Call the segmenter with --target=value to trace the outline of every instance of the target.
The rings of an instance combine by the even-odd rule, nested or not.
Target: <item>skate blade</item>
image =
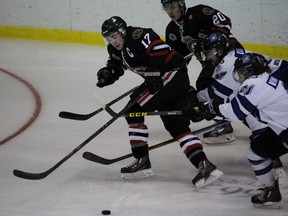
[[[200,188],[210,184],[219,178],[223,175],[223,171],[222,173],[221,171],[217,169],[211,172],[209,177],[206,179],[203,178],[196,182],[195,185],[196,188]]]
[[[121,173],[121,178],[127,180],[137,179],[146,178],[152,177],[154,175],[151,169],[144,169],[146,170],[142,170],[134,173]]]
[[[218,144],[229,143],[235,141],[236,139],[232,133],[228,134],[227,134],[216,137],[207,137],[203,139],[204,143],[209,144]]]
[[[284,207],[282,206],[281,206],[279,202],[267,202],[263,204],[254,204],[252,205],[256,208],[267,209],[281,209]]]
[[[274,170],[276,179],[277,178],[285,178],[287,175],[285,171],[284,171],[282,167],[278,167],[280,168],[275,168]]]

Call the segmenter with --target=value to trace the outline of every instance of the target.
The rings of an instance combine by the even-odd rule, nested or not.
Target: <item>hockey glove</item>
[[[203,120],[204,118],[201,114],[199,106],[199,103],[195,103],[190,105],[189,105],[182,111],[183,113],[183,115],[187,116],[191,121],[195,123],[195,122],[199,122]]]
[[[223,103],[223,100],[221,99],[214,99],[214,100],[207,102],[206,102],[199,106],[200,110],[200,112],[203,118],[209,121],[210,120],[211,120],[217,116],[222,116],[219,110],[219,105]]]
[[[199,104],[197,96],[197,92],[195,88],[192,86],[190,86],[190,88],[188,91],[187,99],[188,105],[182,112],[183,112],[183,116],[184,115],[188,118],[193,122],[199,122],[203,120],[204,119],[201,114],[200,111]]]
[[[159,72],[151,72],[151,75],[150,76],[146,76],[145,78],[145,82],[147,87],[151,94],[155,94],[158,91],[163,87],[163,81],[161,75],[161,73]]]
[[[116,74],[114,69],[109,67],[103,67],[105,68],[101,68],[97,73],[98,81],[96,85],[97,86],[101,88],[105,86],[107,86],[113,84],[118,78]]]

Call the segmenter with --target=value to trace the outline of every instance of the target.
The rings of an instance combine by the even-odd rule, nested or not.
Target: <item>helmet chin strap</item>
[[[186,13],[186,8],[187,7],[183,6],[181,8],[181,15],[179,19],[178,18],[177,22],[182,25],[184,20],[184,17]]]

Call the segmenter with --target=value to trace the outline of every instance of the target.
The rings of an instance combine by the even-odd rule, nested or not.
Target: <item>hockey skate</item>
[[[282,163],[280,159],[278,158],[274,160],[273,161],[274,173],[276,178],[283,178],[287,176],[286,172],[284,171]]]
[[[199,169],[198,173],[194,178],[192,181],[192,182],[197,188],[206,186],[207,185],[213,182],[219,178],[223,175],[223,174],[224,173],[217,169],[218,168],[206,159],[202,161],[201,161],[199,165]]]
[[[275,181],[274,185],[272,187],[268,187],[261,189],[263,191],[259,194],[253,195],[251,198],[251,202],[253,203],[255,207],[264,207],[281,208],[281,207],[279,204],[279,203],[282,199],[282,197],[279,188],[278,177]]]
[[[231,123],[227,122],[227,124],[224,124],[217,126],[212,130],[203,134],[204,142],[207,144],[217,144],[233,142],[235,139],[234,135],[233,134],[233,129]],[[215,120],[216,123],[221,123],[221,120]]]
[[[125,167],[121,168],[121,178],[126,179],[146,178],[153,176],[153,173],[151,169],[151,165],[150,161],[149,156],[145,156],[139,159],[135,158],[135,160],[129,165]]]

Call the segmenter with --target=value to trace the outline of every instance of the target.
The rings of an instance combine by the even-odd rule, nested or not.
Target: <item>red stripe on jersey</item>
[[[163,50],[165,51],[159,51],[149,54],[152,56],[162,56],[166,55],[171,51],[167,50]]]
[[[164,82],[170,78],[172,76],[173,72],[174,71],[169,71],[171,72],[166,72],[165,75],[164,79],[163,77],[163,82]]]
[[[165,63],[168,63],[175,54],[179,54],[174,50],[172,51],[171,51],[167,57],[166,56]]]

